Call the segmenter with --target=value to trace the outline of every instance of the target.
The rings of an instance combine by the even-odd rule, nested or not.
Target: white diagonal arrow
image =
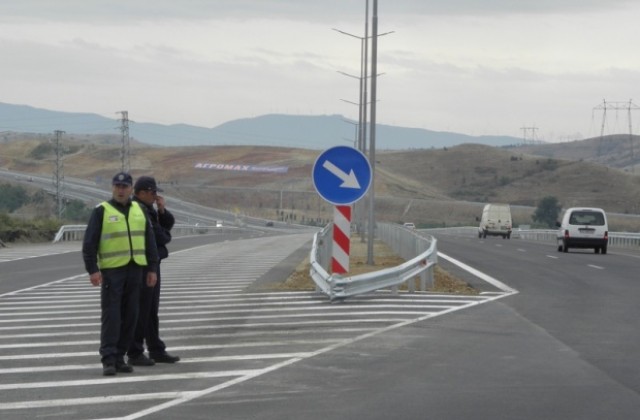
[[[349,174],[346,173],[339,168],[328,160],[325,160],[322,166],[344,182],[339,187],[347,188],[360,189],[361,187],[352,169],[351,169]]]

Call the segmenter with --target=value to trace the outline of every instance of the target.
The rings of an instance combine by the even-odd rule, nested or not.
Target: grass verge
[[[374,271],[399,265],[406,261],[395,254],[385,243],[375,240],[373,246],[374,265],[367,264],[367,243],[361,241],[360,237],[352,237],[350,247],[350,270],[346,275],[350,276]],[[434,272],[434,280],[433,285],[428,285],[428,291],[440,293],[475,295],[479,294],[478,290],[462,280],[436,265]],[[308,256],[296,268],[286,280],[280,283],[270,285],[269,289],[282,290],[315,290],[315,284],[309,275],[310,267]],[[416,290],[419,290],[419,279],[416,277]],[[406,290],[407,286],[405,282],[399,289]]]

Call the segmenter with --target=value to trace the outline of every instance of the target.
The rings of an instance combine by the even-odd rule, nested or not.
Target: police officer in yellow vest
[[[93,211],[86,229],[82,250],[85,267],[90,276],[91,285],[101,286],[101,327],[100,352],[104,376],[113,376],[118,372],[125,373],[133,372],[133,368],[123,360],[133,338],[136,326],[140,292],[142,287],[154,287],[157,281],[156,272],[159,259],[153,231],[145,211],[139,204],[131,200],[132,187],[133,181],[130,174],[122,172],[114,176],[112,182],[112,199],[99,204]],[[142,276],[144,266],[149,272],[144,280]]]

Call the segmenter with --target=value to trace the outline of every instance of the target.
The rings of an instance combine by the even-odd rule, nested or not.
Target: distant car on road
[[[414,223],[410,222],[406,222],[402,225],[405,227],[409,229],[416,229],[416,227]]]
[[[608,243],[608,226],[606,214],[604,210],[599,208],[570,208],[565,211],[561,222],[557,222],[558,229],[557,236],[558,252],[568,252],[568,248],[593,248],[595,253],[599,253],[606,254]]]
[[[275,224],[271,221],[267,221],[265,226],[269,227],[273,227],[274,225]]]
[[[206,226],[201,225],[200,223],[196,223],[194,226],[197,233],[202,234],[208,233],[208,227]]]

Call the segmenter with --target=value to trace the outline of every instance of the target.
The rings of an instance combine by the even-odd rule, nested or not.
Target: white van
[[[512,231],[512,221],[510,207],[508,204],[488,204],[484,206],[478,229],[478,238],[485,238],[488,236],[501,236],[505,239],[509,239]]]
[[[608,226],[606,214],[604,210],[599,208],[570,208],[565,211],[561,222],[557,223],[558,228],[557,236],[558,252],[568,252],[569,248],[593,248],[595,253],[599,253],[606,254],[608,243]]]

